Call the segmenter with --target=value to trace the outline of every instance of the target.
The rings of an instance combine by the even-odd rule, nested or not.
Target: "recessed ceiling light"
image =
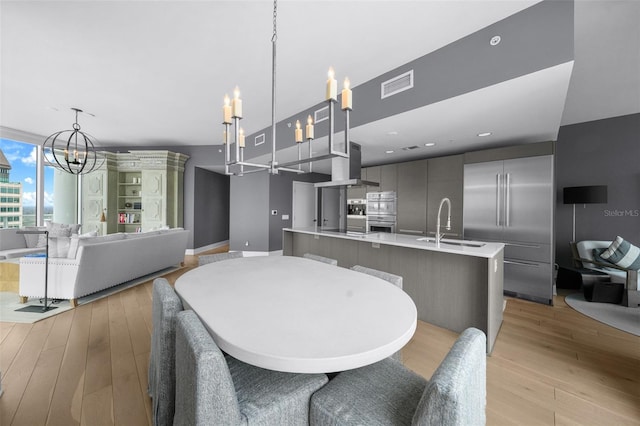
[[[489,136],[493,133],[489,132],[482,132],[484,133],[480,133],[476,136],[480,137],[484,137]]]
[[[385,151],[386,154],[390,154],[394,153],[394,150],[389,150]]]
[[[398,134],[398,132],[396,131],[390,131],[386,134],[393,136],[399,135]]]
[[[429,143],[425,143],[425,146],[428,147],[432,147],[436,145],[436,143],[430,142]]]

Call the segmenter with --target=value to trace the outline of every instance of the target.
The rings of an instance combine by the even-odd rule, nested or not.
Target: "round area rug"
[[[575,293],[566,296],[565,300],[567,304],[577,311],[598,321],[621,330],[635,335],[640,337],[640,308],[625,307],[621,305],[606,303],[589,302],[585,300],[582,293]]]

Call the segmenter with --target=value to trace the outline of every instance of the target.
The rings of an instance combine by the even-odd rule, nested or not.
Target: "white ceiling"
[[[238,85],[243,93],[245,133],[250,134],[270,125],[272,1],[8,1],[1,0],[0,127],[43,136],[70,127],[74,119],[70,107],[78,107],[92,114],[79,117],[83,129],[97,138],[102,146],[163,146],[220,144],[222,97]],[[386,162],[431,154],[423,149],[386,156],[383,151],[434,140],[433,156],[446,154],[445,147],[495,145],[508,140],[526,142],[556,138],[559,125],[640,112],[639,1],[577,1],[575,6],[576,24],[575,62],[566,107],[564,102],[571,65],[562,66],[457,97],[353,130],[352,139],[363,145],[363,162]],[[332,65],[340,78],[348,74],[353,87],[530,6],[538,0],[382,1],[357,1],[281,0],[278,4],[277,120],[289,116],[322,101],[327,68]],[[471,136],[482,127],[494,133],[483,141]],[[428,133],[411,126],[417,122],[430,124]]]

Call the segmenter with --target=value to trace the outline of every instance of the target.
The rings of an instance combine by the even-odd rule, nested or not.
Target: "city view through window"
[[[36,225],[36,202],[38,198],[36,194],[37,188],[36,163],[37,147],[32,144],[5,139],[0,139],[0,228],[16,228]],[[54,215],[54,171],[52,167],[45,167],[44,176],[44,220],[52,220]]]

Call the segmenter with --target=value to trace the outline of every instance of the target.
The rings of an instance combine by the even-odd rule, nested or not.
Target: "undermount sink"
[[[440,240],[440,244],[452,245],[456,246],[471,247],[483,247],[486,243],[474,242],[463,241],[453,240]],[[431,237],[422,237],[417,239],[417,241],[431,242],[434,243],[436,242],[435,238]]]

